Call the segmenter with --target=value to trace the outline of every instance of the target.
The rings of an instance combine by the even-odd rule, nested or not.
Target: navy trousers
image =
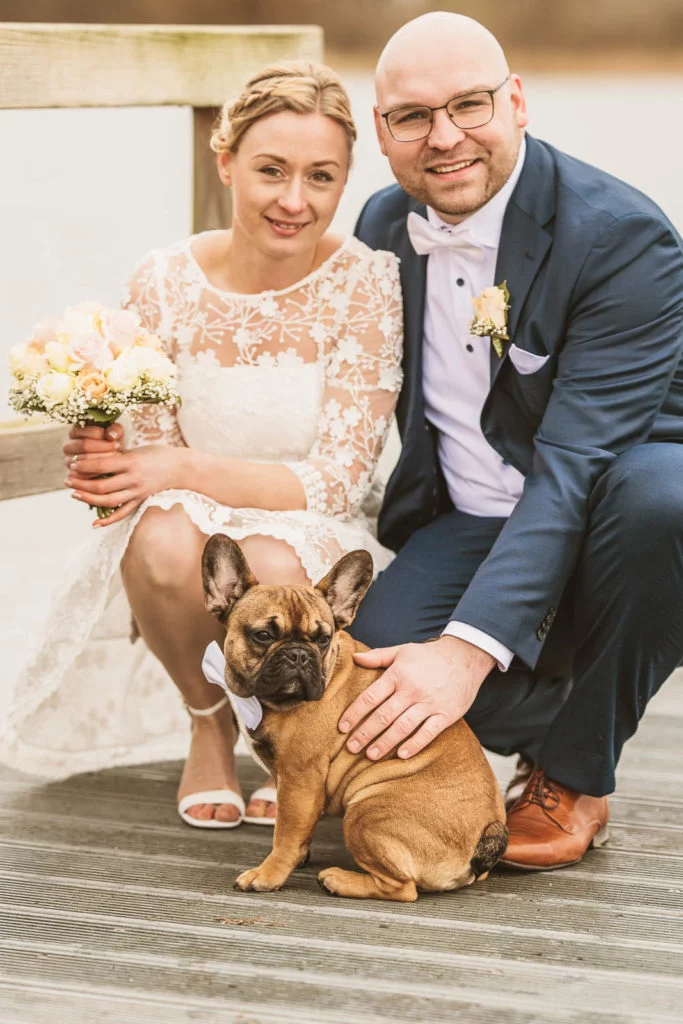
[[[613,461],[590,495],[588,528],[575,570],[563,594],[557,616],[534,672],[516,657],[507,673],[492,670],[465,718],[484,747],[502,754],[523,753],[544,770],[549,777],[575,790],[595,796],[609,794],[615,787],[615,769],[625,741],[634,733],[648,701],[683,658],[683,444],[654,443],[636,447]],[[371,587],[350,630],[354,637],[373,648],[422,641],[440,634],[481,562],[485,559],[506,520],[468,515],[456,510],[444,514],[414,534]],[[514,579],[500,581],[501,587],[515,587]]]

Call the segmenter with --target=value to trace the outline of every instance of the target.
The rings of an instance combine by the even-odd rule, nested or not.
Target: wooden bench
[[[193,110],[194,187],[193,224],[194,232],[225,226],[230,223],[230,196],[216,176],[215,158],[207,142],[219,106],[238,89],[252,71],[274,61],[299,59],[322,60],[323,45],[322,30],[316,26],[267,26],[101,25],[0,23],[0,109],[150,106],[160,105],[189,106]],[[0,422],[0,500],[62,488],[64,475],[61,447],[67,429],[61,425],[15,421]]]

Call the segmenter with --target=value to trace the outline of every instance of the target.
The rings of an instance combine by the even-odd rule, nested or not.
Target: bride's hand
[[[73,497],[90,505],[117,509],[109,517],[95,521],[92,526],[106,526],[119,521],[136,509],[147,497],[160,491],[181,486],[180,475],[181,460],[186,449],[159,444],[154,444],[136,448],[130,451],[82,452],[71,458],[67,485],[74,488]],[[102,474],[108,475],[99,479]]]
[[[108,427],[92,426],[84,427],[72,426],[69,432],[68,439],[63,446],[64,459],[67,469],[71,468],[75,455],[79,457],[85,454],[112,454],[122,449],[123,429],[120,424],[116,423]]]

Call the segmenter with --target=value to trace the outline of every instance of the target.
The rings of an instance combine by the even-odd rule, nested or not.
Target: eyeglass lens
[[[493,99],[489,91],[471,94],[451,100],[446,107],[447,112],[454,124],[461,129],[472,129],[483,126],[491,120],[493,113]],[[413,141],[425,137],[430,133],[433,121],[433,111],[427,106],[406,108],[391,112],[387,119],[388,126],[396,141]]]

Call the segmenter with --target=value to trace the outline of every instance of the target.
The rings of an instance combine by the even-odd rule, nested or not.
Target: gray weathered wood
[[[261,860],[271,845],[270,830],[248,826],[224,833],[195,831],[180,823],[173,806],[180,765],[169,763],[117,769],[48,784],[3,769],[0,780],[0,1024],[47,1024],[64,1018],[81,1024],[148,1024],[160,1020],[174,1024],[412,1024],[416,1022],[484,1024],[678,1022],[683,996],[683,755],[674,738],[683,724],[683,674],[666,684],[676,715],[658,713],[656,701],[625,752],[612,805],[612,841],[570,869],[540,874],[496,870],[487,881],[456,893],[422,895],[415,905],[328,898],[317,888],[315,873],[330,863],[350,865],[337,820],[321,820],[314,838],[311,863],[275,894],[246,894],[231,889],[236,872]],[[239,771],[246,792],[262,781],[258,768],[242,760]],[[657,764],[657,777],[632,790],[639,765]],[[670,796],[662,796],[661,779],[668,780]],[[509,763],[495,762],[506,773]]]
[[[58,489],[64,485],[65,468],[61,449],[69,429],[61,424],[28,425],[18,421],[14,423],[0,424],[0,500]]]
[[[85,25],[26,23],[0,23],[0,108],[75,107],[147,105],[187,105],[200,108],[218,106],[243,82],[250,72],[275,60],[322,59],[322,30],[316,26]]]

